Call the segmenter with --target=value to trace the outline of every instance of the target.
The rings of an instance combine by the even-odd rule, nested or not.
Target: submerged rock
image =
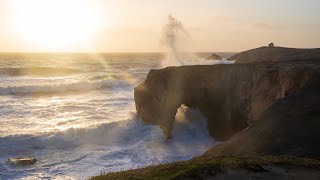
[[[216,54],[212,54],[212,55],[206,58],[206,60],[222,60],[222,57]]]
[[[9,158],[7,161],[7,163],[15,165],[32,165],[36,163],[37,161],[37,159],[35,158]]]

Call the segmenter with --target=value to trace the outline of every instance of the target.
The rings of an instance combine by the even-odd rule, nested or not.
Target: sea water
[[[156,69],[161,68],[161,62],[164,57],[161,53],[97,53],[93,54],[79,53],[1,53],[0,58],[0,179],[35,179],[39,178],[52,179],[83,179],[103,173],[130,169],[188,159],[200,155],[216,143],[209,135],[205,119],[199,111],[182,106],[177,113],[172,139],[167,140],[159,127],[145,124],[136,114],[133,93],[134,87],[143,81],[150,69]],[[25,166],[7,165],[6,160],[12,157],[33,157],[38,160],[35,165]],[[204,64],[229,63],[224,61],[207,61],[202,59],[211,54],[201,53],[198,59],[190,60],[190,64]]]

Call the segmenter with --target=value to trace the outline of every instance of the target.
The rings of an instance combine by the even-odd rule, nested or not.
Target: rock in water
[[[37,159],[35,158],[9,158],[7,161],[7,163],[15,165],[32,165],[36,163],[37,161]]]
[[[222,57],[216,54],[212,54],[212,55],[206,58],[206,60],[222,60]]]

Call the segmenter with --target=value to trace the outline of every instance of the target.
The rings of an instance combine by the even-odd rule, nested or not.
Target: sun
[[[26,1],[21,1],[16,6],[16,10],[15,23],[20,36],[25,39],[29,43],[45,49],[56,50],[69,50],[77,48],[81,46],[85,46],[89,43],[93,36],[97,27],[97,26],[94,8],[90,5],[90,1],[82,0],[30,0]]]

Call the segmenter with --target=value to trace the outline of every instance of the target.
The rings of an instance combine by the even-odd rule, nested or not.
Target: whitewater
[[[216,143],[208,134],[206,120],[197,110],[182,106],[177,113],[172,139],[166,139],[159,127],[146,124],[137,116],[134,103],[133,92],[135,86],[143,81],[150,69],[162,68],[161,63],[164,57],[161,53],[114,53],[102,54],[42,53],[1,53],[0,59],[0,179],[35,179],[39,178],[54,179],[83,179],[103,173],[130,169],[188,159],[200,155]],[[17,166],[6,163],[7,159],[13,157],[33,157],[38,160],[37,164],[29,166]],[[225,62],[210,61],[204,60],[210,53],[199,53],[196,59],[190,60],[190,64],[212,64]]]

